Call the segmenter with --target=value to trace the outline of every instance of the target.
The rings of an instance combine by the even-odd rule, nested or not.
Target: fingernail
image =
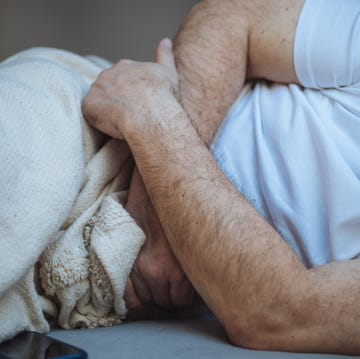
[[[172,42],[169,38],[165,38],[161,41],[161,45],[167,48],[171,49],[172,47]]]

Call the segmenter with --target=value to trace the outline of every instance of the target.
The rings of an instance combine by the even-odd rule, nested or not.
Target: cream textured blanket
[[[64,328],[103,326],[118,324],[126,314],[126,307],[122,297],[127,277],[139,250],[146,237],[123,207],[133,165],[127,145],[107,138],[87,125],[83,119],[80,105],[84,95],[101,70],[110,65],[104,60],[97,58],[85,58],[62,50],[37,48],[19,53],[0,64],[0,296],[0,342],[23,330],[48,331],[50,326],[47,319],[52,318]]]

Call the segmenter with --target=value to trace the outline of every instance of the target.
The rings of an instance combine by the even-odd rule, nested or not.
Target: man
[[[92,87],[83,104],[84,114],[93,125],[113,137],[126,140],[131,148],[140,174],[173,253],[195,288],[222,324],[233,344],[252,348],[274,350],[360,353],[359,261],[353,260],[359,253],[359,165],[356,160],[360,113],[359,104],[359,25],[356,19],[360,9],[359,1],[285,0],[264,1],[226,0],[220,2],[208,0],[201,3],[190,13],[176,39],[175,51],[179,82],[169,41],[163,40],[158,49],[156,65],[123,60],[102,74]],[[138,261],[128,286],[128,300],[134,307],[149,300],[164,306],[186,304],[192,289],[177,268],[177,279],[154,288],[153,275],[147,275]],[[213,151],[220,165],[233,184],[222,173],[207,149],[224,115],[248,79],[262,79],[279,83],[304,85],[274,86],[262,82],[232,108],[215,142]],[[133,186],[140,186],[141,182],[135,172]],[[186,290],[180,290],[181,282],[185,283]]]

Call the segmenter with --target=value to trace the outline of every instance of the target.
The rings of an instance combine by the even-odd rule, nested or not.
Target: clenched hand
[[[136,168],[135,168],[132,179],[126,209],[137,222],[140,227],[144,230],[147,238],[137,258],[128,281],[124,298],[129,309],[139,309],[148,304],[153,305],[166,309],[176,308],[190,306],[193,300],[194,292],[193,288],[172,252],[157,216],[148,196],[144,185]]]
[[[171,41],[166,39],[159,44],[156,55],[157,63],[145,63],[126,60],[122,60],[110,68],[102,72],[90,89],[83,102],[83,113],[88,122],[101,131],[115,138],[128,140],[134,132],[144,131],[144,127],[151,126],[150,121],[156,120],[157,116],[149,116],[149,113],[163,109],[169,98],[177,98],[178,86],[178,77],[175,64]],[[148,304],[152,304],[167,309],[191,305],[194,293],[193,288],[172,252],[157,216],[139,174],[135,168],[130,188],[126,208],[144,231],[147,238],[140,252],[128,281],[125,296],[125,301],[130,309],[139,309]]]
[[[148,112],[160,110],[168,100],[170,95],[176,97],[178,92],[178,78],[170,39],[165,39],[160,42],[157,51],[157,63],[149,63],[126,60],[121,60],[113,66],[103,71],[92,85],[82,104],[82,109],[84,116],[89,123],[101,131],[115,138],[127,140],[127,134],[141,130],[147,125],[146,121],[152,118]]]

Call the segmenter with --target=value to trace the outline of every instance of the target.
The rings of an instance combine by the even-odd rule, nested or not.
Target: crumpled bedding
[[[52,322],[66,328],[107,326],[119,324],[126,315],[126,307],[123,298],[126,281],[135,259],[145,239],[145,235],[124,208],[133,165],[133,161],[126,143],[109,139],[92,128],[84,121],[81,111],[81,102],[91,84],[102,70],[111,65],[107,61],[94,57],[82,57],[66,51],[46,48],[34,48],[17,54],[0,64],[0,197],[0,342],[23,330],[48,331]]]

